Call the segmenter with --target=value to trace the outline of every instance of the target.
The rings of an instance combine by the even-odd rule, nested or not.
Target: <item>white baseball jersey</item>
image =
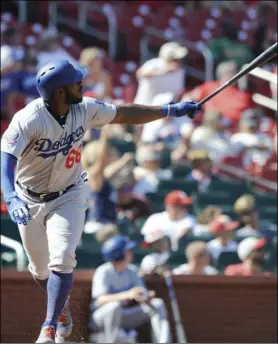
[[[47,193],[61,190],[72,184],[75,184],[80,177],[81,173],[81,157],[82,139],[87,128],[100,128],[112,121],[116,114],[116,107],[112,104],[107,104],[93,98],[83,97],[83,101],[75,105],[71,105],[67,116],[65,125],[61,126],[55,118],[50,114],[41,98],[35,100],[30,103],[24,108],[15,114],[8,128],[4,134],[2,139],[1,146],[2,151],[13,155],[18,159],[16,175],[16,179],[26,187],[33,190],[38,193]]]

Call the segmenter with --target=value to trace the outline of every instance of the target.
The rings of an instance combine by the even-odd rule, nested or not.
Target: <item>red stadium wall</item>
[[[277,342],[277,278],[233,278],[216,276],[210,277],[196,277],[188,276],[175,278],[176,291],[185,329],[189,342],[238,343],[272,343]],[[35,341],[45,314],[45,297],[43,292],[35,285],[28,272],[20,273],[10,270],[2,270],[1,275],[1,342],[10,343],[14,342],[29,343]],[[87,341],[86,327],[88,318],[88,307],[90,295],[92,271],[76,271],[75,276],[75,284],[71,299],[71,304],[74,318],[75,328],[71,341]],[[149,288],[156,289],[158,295],[166,300],[167,306],[169,306],[167,290],[163,282],[158,283],[153,280],[148,280]],[[146,337],[145,342],[149,342]]]

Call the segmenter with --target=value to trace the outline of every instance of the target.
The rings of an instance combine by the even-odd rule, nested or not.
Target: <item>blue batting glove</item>
[[[27,221],[31,220],[32,218],[30,214],[28,205],[22,200],[18,197],[16,193],[12,193],[7,199],[6,202],[9,214],[13,222],[19,224],[27,225]]]
[[[200,110],[201,110],[201,106],[196,102],[190,101],[184,101],[186,102],[171,103],[167,105],[163,105],[161,108],[163,113],[167,118],[169,116],[174,117],[181,117],[186,115],[190,118],[194,119]]]

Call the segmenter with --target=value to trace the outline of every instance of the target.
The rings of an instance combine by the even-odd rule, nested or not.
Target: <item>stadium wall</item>
[[[208,343],[277,343],[277,281],[276,277],[261,278],[257,277],[239,278],[216,276],[209,277],[177,276],[174,280],[176,292],[184,326],[189,342]],[[13,270],[1,270],[1,343],[28,343],[35,341],[44,318],[46,301],[44,292],[38,288],[28,272],[17,272]],[[71,298],[71,305],[73,313],[75,327],[71,340],[75,342],[87,341],[87,335],[88,309],[90,297],[92,270],[77,270],[75,274],[75,284]],[[151,278],[146,281],[150,289],[155,289],[158,296],[164,298],[170,311],[167,289],[163,281]],[[147,332],[143,330],[141,340],[149,342]],[[172,314],[170,313],[172,326]]]

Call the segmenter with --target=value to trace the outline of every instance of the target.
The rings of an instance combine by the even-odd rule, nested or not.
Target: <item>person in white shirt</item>
[[[228,155],[234,155],[234,150],[233,146],[231,142],[231,136],[229,132],[225,128],[229,125],[229,121],[223,116],[221,112],[217,111],[209,111],[205,112],[203,121],[202,125],[196,128],[193,132],[190,139],[191,143],[191,150],[205,150],[209,152],[210,158],[214,161],[219,161],[224,157]]]
[[[75,59],[64,49],[59,40],[59,36],[56,30],[48,29],[50,30],[45,31],[42,36],[38,46],[39,50],[37,57],[37,70],[39,70],[45,65],[50,62],[62,59],[67,59],[76,67],[79,65],[78,61]]]
[[[196,223],[196,219],[194,215],[189,214],[188,207],[192,204],[192,200],[185,192],[178,190],[174,190],[167,194],[164,201],[165,208],[165,212],[156,213],[150,216],[145,223],[141,231],[141,234],[146,235],[153,230],[154,227],[158,227],[164,231],[165,235],[169,236],[171,243],[171,248],[173,251],[177,251],[180,238],[192,231]]]
[[[138,86],[137,93],[134,100],[134,104],[148,105],[152,105],[153,100],[156,95],[170,92],[176,96],[180,96],[183,92],[185,80],[185,70],[183,65],[183,61],[188,52],[186,47],[182,46],[178,43],[174,42],[168,42],[161,46],[158,57],[147,61],[137,70],[136,75],[138,82]]]
[[[181,265],[173,270],[173,275],[215,275],[219,272],[213,267],[209,265],[210,258],[208,252],[206,243],[199,241],[194,241],[189,244],[186,249],[185,253],[188,263]]]
[[[165,179],[172,179],[172,171],[165,169],[161,169],[160,165],[161,153],[157,151],[152,145],[143,145],[138,147],[136,154],[136,158],[138,165],[133,171],[136,182],[136,184],[133,191],[136,195],[141,196],[147,193],[151,193],[156,192],[160,180]]]
[[[218,261],[217,260],[222,252],[236,252],[238,246],[237,242],[233,240],[233,234],[235,229],[239,227],[239,222],[233,221],[229,216],[225,215],[219,215],[210,225],[210,232],[217,237],[212,240],[207,244],[207,248],[209,253],[214,261]]]
[[[244,152],[247,150],[253,155],[257,152],[262,156],[262,150],[266,150],[267,152],[272,150],[272,141],[270,137],[266,134],[260,131],[260,120],[261,114],[257,110],[253,109],[248,109],[243,112],[241,116],[239,127],[239,132],[232,135],[231,140],[232,144],[236,147],[239,153]]]
[[[143,275],[148,274],[158,273],[159,274],[168,269],[167,262],[170,256],[169,247],[169,238],[165,234],[163,230],[156,228],[158,227],[153,227],[153,229],[145,235],[144,240],[148,247],[155,251],[145,256],[141,262],[140,271]]]

